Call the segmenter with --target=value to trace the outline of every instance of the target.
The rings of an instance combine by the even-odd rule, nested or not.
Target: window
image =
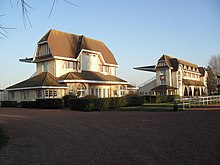
[[[103,89],[103,96],[105,99],[106,95],[106,91],[107,90]]]
[[[108,72],[107,73],[109,72],[109,67],[108,66],[104,66],[104,72]]]
[[[53,90],[49,90],[49,97],[53,97]]]
[[[75,61],[63,61],[62,68],[65,69],[77,69],[77,62]]]
[[[126,87],[123,85],[121,86],[120,87],[120,94],[121,96],[125,96]]]
[[[166,80],[164,79],[161,80],[161,85],[166,85]]]
[[[165,61],[164,60],[160,60],[160,62],[159,60],[157,66],[160,67],[167,66]]]
[[[48,62],[44,62],[43,65],[43,72],[48,72]]]
[[[96,88],[96,91],[95,89],[96,92],[95,94],[98,98],[98,88]]]
[[[40,56],[42,56],[47,55],[51,53],[50,50],[50,49],[47,43],[43,43],[45,44],[40,44],[38,47],[38,51],[39,49],[38,54]]]
[[[164,70],[160,70],[160,75],[166,75],[166,71]]]
[[[27,99],[26,92],[27,91],[23,91],[24,99]]]
[[[99,65],[99,71],[102,72],[103,72],[103,66],[101,65]]]
[[[46,98],[49,97],[49,93],[47,89],[45,92],[45,96]]]
[[[44,92],[45,98],[52,98],[57,97],[57,90],[45,90]],[[39,99],[41,96],[41,92],[42,94],[41,90],[38,90],[38,94],[37,92],[38,96]]]
[[[94,95],[94,88],[91,88],[91,95]]]
[[[83,84],[79,84],[77,88],[77,95],[78,97],[82,97],[85,96],[86,88],[87,87]]]
[[[54,90],[54,97],[57,97],[57,92],[58,91]]]
[[[41,90],[37,90],[37,98],[42,98],[42,91]]]
[[[28,90],[24,90],[23,93],[23,97],[24,99],[28,99],[29,97],[29,91]]]
[[[12,99],[14,99],[14,91],[12,91],[11,94]]]
[[[110,89],[107,89],[107,92],[109,98],[110,96]]]
[[[98,97],[101,97],[101,88],[99,88],[99,93]]]

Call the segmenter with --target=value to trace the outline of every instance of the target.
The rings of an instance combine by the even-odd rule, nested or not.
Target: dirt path
[[[220,164],[220,111],[197,111],[165,112],[84,112],[61,110],[50,110],[6,109],[0,108],[0,125],[6,132],[10,138],[7,146],[3,147],[0,151],[0,165],[14,165],[19,164],[23,165],[58,164],[141,164]]]

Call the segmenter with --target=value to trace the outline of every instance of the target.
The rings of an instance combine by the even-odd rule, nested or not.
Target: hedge
[[[165,96],[156,96],[156,103],[161,103],[174,102],[176,98],[177,99],[180,99],[180,96],[178,95],[169,95]]]
[[[69,107],[69,100],[73,98],[74,98],[78,97],[74,95],[67,95],[63,96],[64,105],[65,107]]]
[[[36,108],[36,101],[21,101],[21,107],[24,108]]]
[[[176,99],[180,99],[180,96],[178,95],[174,95],[160,96],[153,96],[145,95],[144,97],[144,101],[147,103],[161,103],[174,102],[175,100]]]
[[[74,110],[87,111],[104,111],[112,109],[114,109],[126,106],[135,106],[142,105],[144,102],[144,98],[139,96],[127,96],[129,97],[124,97],[106,98],[80,98],[70,99],[70,108]]]
[[[144,97],[138,96],[128,96],[130,97],[125,97],[126,99],[126,105],[124,106],[138,106],[143,104],[144,102]]]
[[[63,106],[63,100],[60,98],[51,98],[49,99],[37,99],[36,102],[36,108],[49,109],[61,109]]]
[[[18,107],[18,102],[16,101],[1,101],[1,106],[4,107]]]

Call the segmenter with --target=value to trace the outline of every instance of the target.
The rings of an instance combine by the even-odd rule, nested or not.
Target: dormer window
[[[63,61],[63,65],[62,68],[65,69],[79,69],[79,66],[77,61]]]
[[[41,56],[42,56],[46,55],[51,54],[50,47],[49,49],[48,43],[42,43],[44,44],[39,44],[38,47],[38,54],[36,55]]]
[[[160,62],[159,60],[157,66],[160,67],[167,66],[165,61],[164,60],[160,60]]]

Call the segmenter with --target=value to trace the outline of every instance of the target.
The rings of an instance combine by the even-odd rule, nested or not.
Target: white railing
[[[183,110],[185,110],[187,108],[192,108],[199,107],[207,105],[216,103],[220,103],[220,95],[215,95],[217,96],[210,96],[202,97],[204,96],[198,97],[185,98],[177,99],[175,100],[179,108],[180,107],[182,106]]]

